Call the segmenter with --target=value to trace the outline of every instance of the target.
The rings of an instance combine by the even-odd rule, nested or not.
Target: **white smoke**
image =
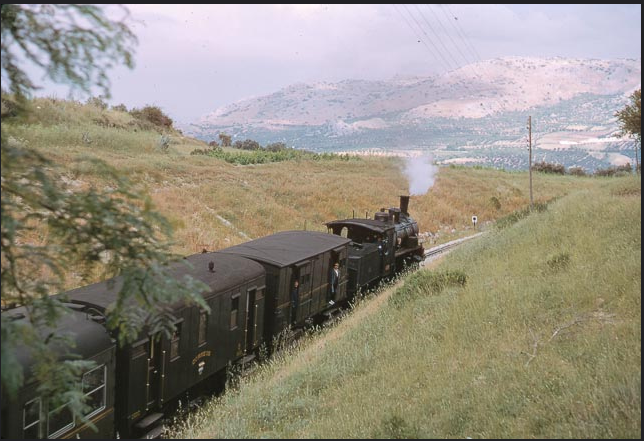
[[[421,195],[427,192],[433,185],[435,180],[435,176],[438,171],[438,167],[433,164],[433,155],[429,154],[425,154],[421,156],[411,157],[407,157],[405,161],[404,173],[405,173],[408,179],[410,188],[409,191],[410,195]]]

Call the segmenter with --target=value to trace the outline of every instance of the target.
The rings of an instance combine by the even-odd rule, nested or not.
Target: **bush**
[[[571,175],[576,176],[587,176],[587,174],[583,168],[578,166],[576,167],[571,167],[568,169],[568,173]]]
[[[532,165],[532,170],[539,172],[554,174],[558,174],[565,175],[565,167],[560,164],[549,163],[542,161]]]
[[[614,166],[603,169],[597,169],[594,174],[596,176],[621,176],[632,173],[632,166],[628,163],[620,166]]]
[[[106,110],[108,109],[108,105],[104,100],[102,96],[98,96],[96,97],[91,97],[87,100],[86,104],[94,106],[102,110]]]
[[[145,129],[152,125],[151,128],[172,129],[173,120],[166,115],[158,106],[150,106],[148,105],[141,109],[132,109],[129,113],[141,123],[141,127]]]
[[[442,272],[426,271],[420,271],[416,272],[409,277],[401,288],[396,291],[395,296],[391,297],[391,301],[397,307],[401,307],[419,294],[440,294],[445,288],[453,286],[462,287],[466,285],[467,281],[467,276],[464,272],[456,270],[447,270]]]
[[[567,269],[570,263],[570,254],[566,252],[562,252],[553,256],[546,261],[551,270],[555,271]]]

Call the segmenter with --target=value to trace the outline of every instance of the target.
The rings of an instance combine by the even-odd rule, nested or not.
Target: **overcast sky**
[[[471,62],[505,56],[567,57],[608,59],[621,58],[641,58],[641,5],[332,5],[128,5],[131,15],[130,26],[138,38],[134,69],[117,68],[107,73],[112,83],[112,104],[124,103],[128,108],[150,104],[159,106],[177,122],[190,123],[217,108],[248,97],[269,94],[296,82],[334,82],[346,79],[389,79],[397,75],[425,75],[444,72]],[[48,86],[39,95],[67,96],[67,88]]]

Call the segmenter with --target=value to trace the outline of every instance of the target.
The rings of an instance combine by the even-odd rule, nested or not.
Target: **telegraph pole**
[[[528,145],[529,153],[529,168],[530,200],[530,208],[532,211],[533,207],[533,198],[532,175],[532,156],[531,133],[531,116],[529,116],[528,119],[528,124],[529,136],[528,140],[529,146]]]

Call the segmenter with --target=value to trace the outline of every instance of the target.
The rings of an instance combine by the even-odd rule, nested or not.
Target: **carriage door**
[[[257,308],[255,302],[257,289],[254,287],[249,289],[246,298],[246,315],[244,336],[245,346],[245,353],[248,354],[252,352],[255,345],[257,330]]]
[[[347,247],[339,247],[331,251],[331,260],[329,268],[329,271],[331,271],[333,267],[333,263],[338,262],[340,265],[340,279],[338,283],[338,288],[339,296],[337,296],[337,299],[342,299],[346,297],[346,292],[349,272],[347,254]]]
[[[300,297],[299,302],[299,317],[308,317],[310,314],[312,298],[312,286],[311,261],[305,261],[296,265],[296,269],[299,279],[299,293]]]
[[[155,336],[150,336],[148,344],[148,365],[146,383],[146,410],[155,407],[159,398],[159,389],[161,377],[161,357],[162,353],[161,344],[161,338],[154,338],[160,336],[158,334]]]

